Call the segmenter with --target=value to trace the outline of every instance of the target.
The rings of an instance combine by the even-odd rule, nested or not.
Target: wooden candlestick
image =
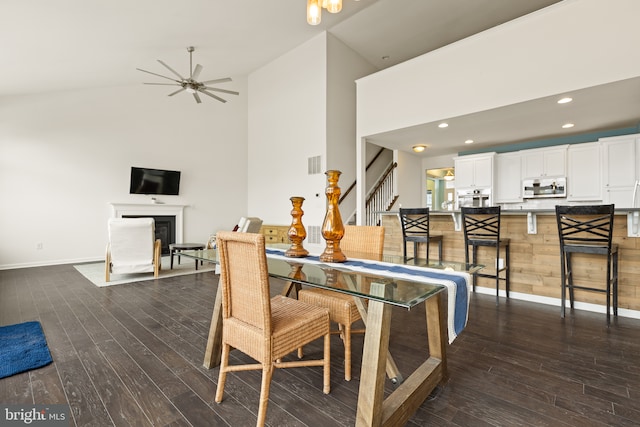
[[[301,217],[303,216],[304,212],[301,207],[304,200],[304,197],[294,196],[290,198],[293,207],[291,211],[292,223],[288,231],[288,235],[289,239],[292,243],[291,247],[285,252],[285,256],[292,257],[305,257],[310,253],[302,247],[302,242],[306,237],[306,231],[302,223]]]
[[[346,257],[340,248],[340,241],[344,235],[344,228],[340,213],[338,204],[341,192],[337,184],[341,172],[337,170],[330,170],[324,173],[327,175],[328,184],[325,192],[327,200],[327,210],[322,228],[322,235],[326,242],[326,246],[324,251],[320,256],[320,260],[324,262],[342,262],[346,261]]]

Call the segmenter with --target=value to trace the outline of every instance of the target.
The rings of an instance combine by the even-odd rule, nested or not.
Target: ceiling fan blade
[[[182,87],[182,88],[169,94],[168,96],[172,96],[185,90],[187,89],[184,87]]]
[[[155,73],[145,70],[137,68],[136,68],[137,70],[154,75],[160,77],[171,80],[176,82],[181,83],[179,80],[176,80],[172,78]]]
[[[193,95],[197,103],[201,103],[201,100],[197,92],[194,92]]]
[[[213,91],[221,92],[235,95],[239,95],[239,92],[222,89],[210,87],[205,87],[205,89]]]
[[[187,80],[183,77],[172,68],[165,63],[161,60],[156,60],[164,66],[174,74],[180,78],[180,80]]]
[[[197,64],[191,76],[192,79],[197,81],[199,75],[203,68],[200,64]]]
[[[209,96],[215,99],[216,99],[221,102],[225,103],[227,102],[226,100],[208,92],[206,90],[200,89],[200,92]]]
[[[203,84],[213,84],[218,83],[229,82],[233,80],[230,78],[222,78],[220,79],[206,81],[200,82]]]
[[[180,86],[180,83],[152,83],[146,82],[142,84],[151,85],[161,85],[176,86]]]

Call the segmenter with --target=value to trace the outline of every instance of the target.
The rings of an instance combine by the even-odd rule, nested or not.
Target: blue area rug
[[[35,321],[0,327],[0,379],[44,366],[52,362],[52,360],[41,325]]]

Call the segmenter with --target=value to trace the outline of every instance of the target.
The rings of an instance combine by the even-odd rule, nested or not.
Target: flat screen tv
[[[130,194],[161,195],[179,195],[179,188],[181,172],[177,171],[153,169],[145,168],[131,167],[130,190]]]

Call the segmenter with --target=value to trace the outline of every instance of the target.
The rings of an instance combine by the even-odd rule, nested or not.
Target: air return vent
[[[321,172],[321,156],[315,156],[313,157],[309,157],[308,160],[308,174],[311,175],[316,174],[320,174]]]
[[[308,237],[308,242],[311,244],[320,244],[321,242],[321,227],[319,226],[309,226],[307,227]]]

